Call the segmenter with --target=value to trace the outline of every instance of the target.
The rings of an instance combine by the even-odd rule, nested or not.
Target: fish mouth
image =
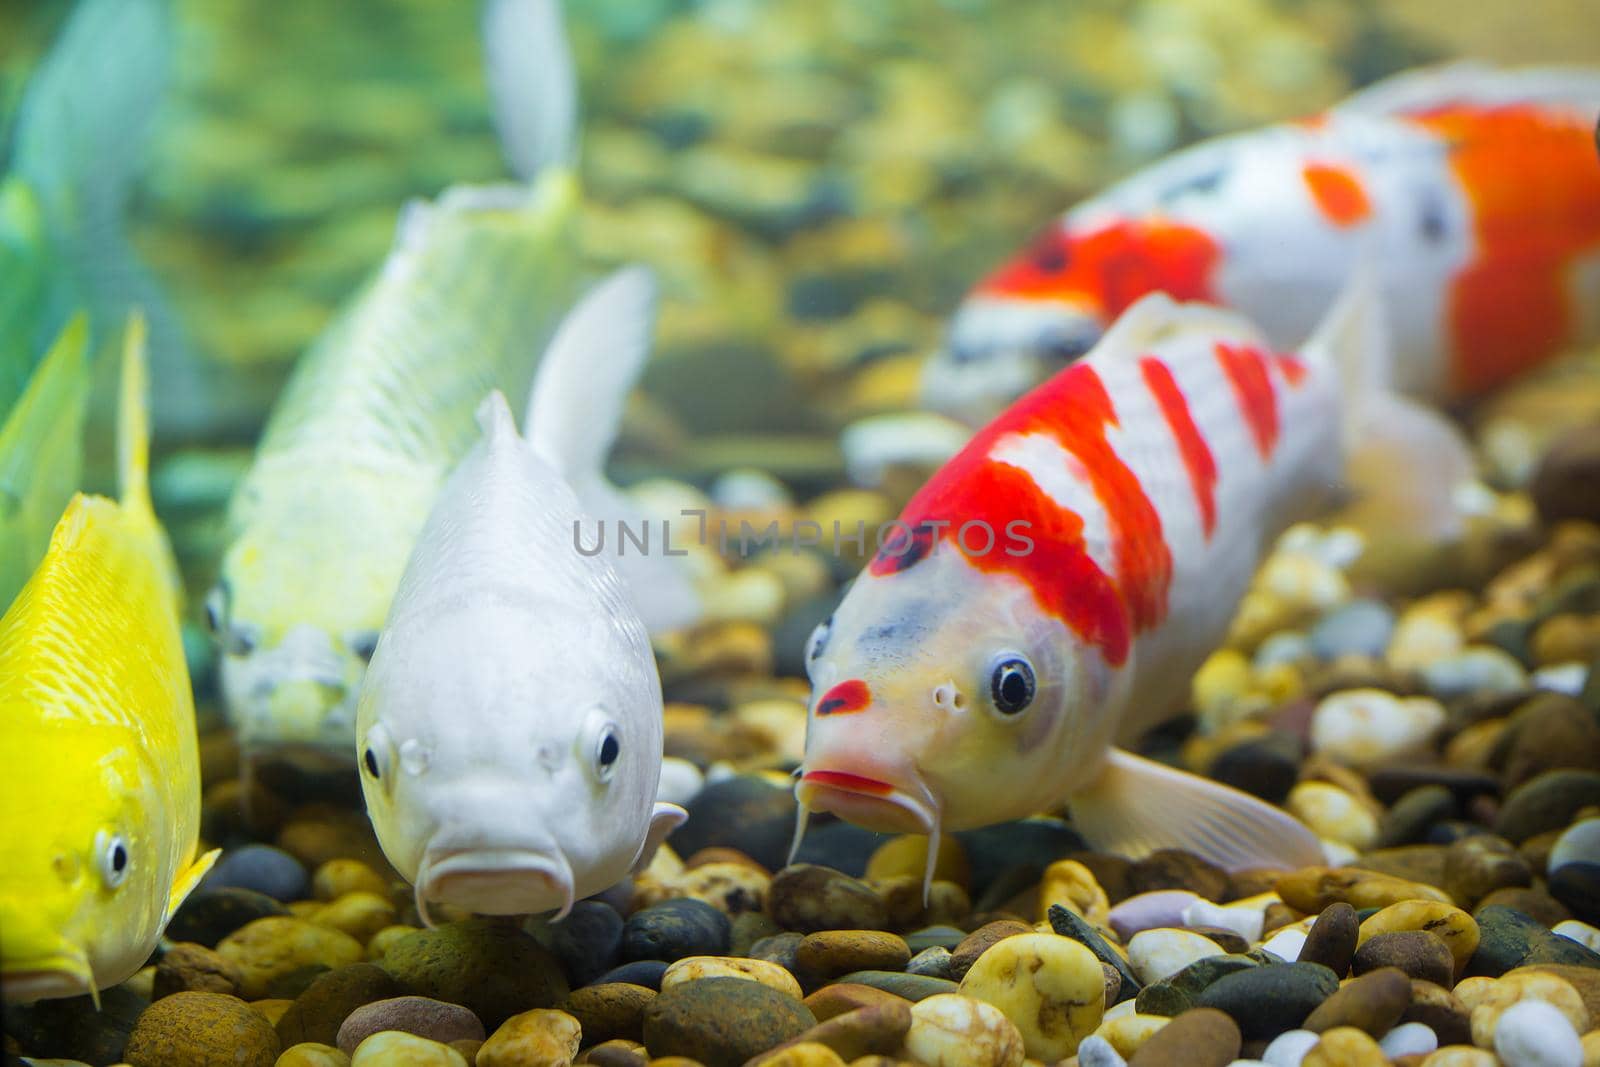
[[[919,781],[908,787],[847,771],[831,769],[814,769],[803,772],[796,786],[796,797],[801,808],[811,811],[832,813],[853,824],[878,832],[932,834],[939,825],[939,805],[926,785]]]
[[[87,994],[92,997],[98,1010],[99,992],[86,956],[81,953],[64,952],[51,958],[28,961],[0,972],[0,999],[7,1003],[30,1003],[41,1000],[69,998]]]
[[[425,854],[416,879],[416,897],[419,914],[429,925],[426,901],[439,901],[485,915],[516,915],[537,914],[556,909],[556,920],[564,918],[572,908],[575,896],[574,877],[569,863],[559,850],[539,851],[529,849],[488,847],[430,850]]]

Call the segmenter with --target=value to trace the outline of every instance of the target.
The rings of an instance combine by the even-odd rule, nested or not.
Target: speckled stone
[[[383,966],[406,992],[464,1006],[475,1013],[486,1029],[496,1028],[514,1013],[537,1007],[551,1007],[565,999],[569,991],[557,957],[516,926],[483,920],[469,920],[418,931],[398,941],[385,956]]]
[[[644,1010],[657,995],[655,990],[628,983],[605,983],[590,985],[573,991],[560,1009],[577,1020],[587,1043],[597,1043],[617,1039],[642,1040]]]
[[[415,1034],[445,1044],[462,1039],[483,1040],[486,1035],[483,1025],[471,1011],[461,1006],[423,997],[407,996],[373,1002],[356,1009],[340,1025],[336,1045],[349,1056],[369,1036],[375,1033],[392,1030]]]
[[[779,871],[774,877],[768,892],[767,914],[784,929],[808,933],[825,930],[882,930],[887,924],[888,917],[882,900],[866,883],[829,868],[806,864],[796,864]]]
[[[671,988],[654,999],[645,1010],[643,1022],[644,1041],[654,1055],[690,1057],[709,1067],[738,1067],[755,1055],[800,1035],[817,1023],[815,1017],[800,1001],[758,983],[736,978],[709,978]]]
[[[862,970],[903,970],[910,959],[910,952],[904,940],[895,934],[871,930],[831,930],[811,933],[805,936],[796,949],[796,972],[804,982],[814,987],[840,975]]]
[[[187,1067],[224,1062],[242,1067],[272,1067],[280,1051],[279,1038],[265,1017],[237,998],[222,994],[199,992],[180,992],[152,1004],[138,1018],[121,1057],[134,1067]]]
[[[1268,1039],[1284,1031],[1298,1027],[1308,1015],[1338,989],[1338,978],[1322,965],[1299,962],[1258,966],[1223,976],[1204,989],[1196,999],[1198,1006],[1215,1008],[1228,1014],[1237,1024],[1246,1039]]]
[[[284,1047],[304,1043],[336,1045],[340,1025],[349,1014],[363,1005],[401,995],[400,986],[389,973],[377,965],[363,962],[340,967],[317,977],[277,1021],[276,1030]]]
[[[194,943],[181,942],[174,945],[164,953],[156,966],[152,987],[152,999],[158,999],[183,991],[207,992],[237,995],[244,978],[236,964],[213,950]]]
[[[666,901],[641,910],[628,917],[622,933],[621,957],[629,961],[649,959],[673,961],[689,956],[720,955],[726,953],[731,933],[731,923],[726,915],[705,902],[680,898]]]
[[[1129,1067],[1225,1067],[1239,1055],[1242,1041],[1241,1031],[1234,1019],[1222,1011],[1209,1008],[1197,1008],[1181,1014],[1146,1040],[1128,1061]]]

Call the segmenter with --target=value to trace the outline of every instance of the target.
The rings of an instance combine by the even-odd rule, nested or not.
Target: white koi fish
[[[660,841],[686,817],[683,808],[655,801],[663,750],[661,690],[646,630],[631,593],[605,555],[579,552],[575,524],[589,521],[574,485],[602,498],[618,497],[598,469],[647,350],[655,288],[649,273],[635,267],[611,276],[572,311],[546,354],[528,411],[544,424],[519,437],[503,395],[494,391],[478,410],[483,437],[449,477],[418,539],[372,659],[358,707],[357,750],[368,809],[382,847],[394,867],[413,883],[419,912],[426,922],[430,900],[489,914],[567,913],[576,899],[599,892],[648,863]]]
[[[1130,309],[1088,356],[1029,393],[981,431],[908,502],[895,532],[811,639],[806,656],[814,693],[798,790],[801,834],[807,811],[827,811],[871,829],[928,834],[978,827],[1069,804],[1075,824],[1094,848],[1136,856],[1160,847],[1183,847],[1230,868],[1322,862],[1317,839],[1288,814],[1254,797],[1120,750],[1179,710],[1192,672],[1221,641],[1265,547],[1287,525],[1318,511],[1355,461],[1372,449],[1391,456],[1387,486],[1419,521],[1457,522],[1449,488],[1471,477],[1470,456],[1441,419],[1389,393],[1376,302],[1363,274],[1299,356],[1273,353],[1260,332],[1236,313],[1150,294]]]

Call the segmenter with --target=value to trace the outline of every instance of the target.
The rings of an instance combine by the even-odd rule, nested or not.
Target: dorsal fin
[[[1203,329],[1218,335],[1246,337],[1253,341],[1258,339],[1258,331],[1238,313],[1200,302],[1178,302],[1166,293],[1157,291],[1145,295],[1130,306],[1115,320],[1095,346],[1094,351],[1109,359],[1132,359],[1148,353],[1149,349],[1176,333],[1186,329]]]
[[[1600,107],[1600,69],[1577,66],[1551,66],[1505,69],[1471,59],[1405,71],[1374,83],[1340,102],[1334,110],[1373,115],[1399,115],[1455,104],[1489,107],[1522,103],[1544,105],[1582,107]]]
[[[484,439],[492,445],[518,440],[517,430],[509,409],[509,405],[504,393],[497,389],[492,391],[481,401],[476,413],[476,418]]]
[[[149,449],[148,373],[146,355],[146,322],[141,311],[130,312],[125,330],[118,415],[117,444],[120,501],[125,509],[153,514],[148,479]]]
[[[513,172],[524,181],[531,181],[548,167],[573,165],[577,152],[577,96],[575,68],[569,49],[558,0],[487,0],[483,13],[483,35],[492,112],[504,154]]]

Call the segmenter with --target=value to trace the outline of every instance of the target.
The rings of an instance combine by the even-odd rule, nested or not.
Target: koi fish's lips
[[[574,877],[570,866],[560,851],[542,852],[521,849],[487,848],[431,852],[425,856],[418,873],[416,887],[419,904],[429,899],[487,915],[512,915],[535,914],[557,909],[557,919],[566,917],[574,902]]]
[[[796,794],[799,805],[805,810],[832,813],[850,823],[878,832],[929,834],[937,828],[939,820],[937,805],[927,788],[920,783],[914,788],[903,788],[877,779],[839,770],[819,769],[805,771],[797,783]]]

